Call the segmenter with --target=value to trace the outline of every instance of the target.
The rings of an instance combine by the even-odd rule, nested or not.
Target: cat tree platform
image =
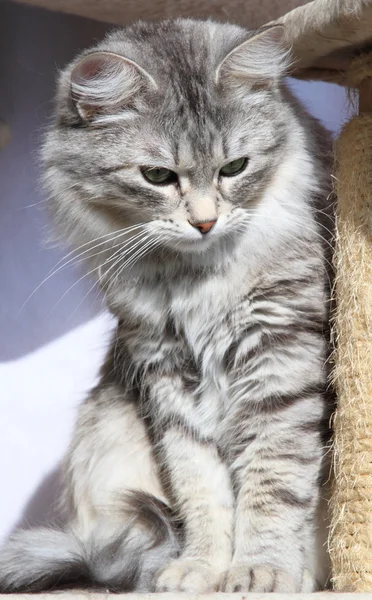
[[[334,316],[333,325],[337,348],[334,357],[333,377],[338,395],[338,407],[334,417],[334,490],[331,502],[332,522],[330,533],[330,550],[333,567],[334,598],[353,596],[336,592],[372,592],[372,0],[317,0],[307,3],[294,0],[23,0],[28,4],[79,15],[117,24],[124,24],[139,18],[152,19],[181,16],[206,17],[234,21],[253,28],[268,22],[283,23],[286,43],[292,48],[294,59],[292,73],[295,77],[333,82],[359,90],[359,113],[343,129],[336,143],[334,178],[337,201],[337,216],[335,260],[336,276],[335,295],[337,306]],[[59,599],[70,598],[103,600],[108,594],[58,593]],[[168,594],[166,598],[198,599],[198,595]],[[33,600],[52,599],[51,594],[33,595]],[[210,594],[210,599],[231,598],[228,594]],[[274,600],[286,598],[276,594],[269,596]],[[250,599],[263,597],[258,594],[249,594]],[[129,594],[124,600],[134,600],[135,596]],[[235,600],[246,596],[234,593]],[[321,593],[316,596],[321,600],[327,593]],[[124,599],[122,595],[115,595],[115,600]],[[149,600],[152,595],[140,596]]]
[[[212,17],[216,19],[241,23],[248,27],[257,27],[269,20],[279,18],[283,13],[306,3],[306,0],[24,0],[15,0],[22,3],[46,8],[50,10],[68,13],[118,25],[126,24],[138,19],[148,20],[180,17],[208,18]]]
[[[346,84],[345,73],[352,56],[372,42],[372,0],[316,0],[307,3],[306,0],[64,0],[15,0],[22,3],[90,18],[119,25],[129,23],[137,19],[155,19],[181,17],[215,18],[219,20],[235,22],[250,28],[255,28],[275,19],[284,24],[288,43],[292,45],[294,56],[298,61],[294,67],[294,75],[307,79],[319,79]]]

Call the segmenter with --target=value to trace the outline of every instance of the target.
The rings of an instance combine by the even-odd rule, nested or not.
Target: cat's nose
[[[199,222],[193,222],[189,221],[192,226],[197,229],[203,234],[205,234],[209,232],[215,224],[217,222],[217,218],[216,220],[207,221]]]

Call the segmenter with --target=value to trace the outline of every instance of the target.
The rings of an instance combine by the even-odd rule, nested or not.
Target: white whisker
[[[157,246],[161,238],[157,237],[150,240],[143,246],[122,265],[119,265],[118,269],[113,275],[108,285],[110,286],[113,285],[123,271],[127,268],[133,265],[146,255]]]
[[[106,240],[94,246],[89,248],[83,252],[73,257],[65,263],[56,268],[60,263],[62,261],[70,256],[78,250],[74,250],[69,253],[63,258],[59,260],[53,268],[48,274],[26,299],[20,308],[17,314],[19,315],[24,308],[34,295],[49,279],[55,275],[69,264],[75,261],[78,263],[77,259],[86,253],[95,248],[103,244],[107,244],[107,240]],[[124,230],[118,230],[120,233],[115,232],[115,238],[108,241],[114,241],[120,236],[128,233],[132,230],[140,228],[138,227],[143,227],[143,223],[137,226],[133,226],[133,228],[127,228]],[[88,243],[81,245],[78,249],[83,247],[92,243],[93,242],[88,242]],[[95,239],[100,239],[103,237],[107,237],[107,235],[114,235],[113,232],[112,234],[108,234]],[[94,257],[102,252],[99,252],[92,255]],[[113,246],[114,247],[121,244],[119,243]],[[109,248],[102,251],[109,250]],[[138,236],[141,234],[137,234]]]
[[[67,261],[64,266],[66,266],[72,261],[78,258],[90,250],[94,249],[99,246],[103,245],[111,241],[115,241],[119,236],[126,234],[134,230],[144,226],[145,224],[141,223],[141,224],[127,228],[125,228],[97,237],[93,239],[89,242],[83,244],[74,249],[58,261],[52,270],[54,270],[60,263],[73,254],[77,252],[82,248],[89,246],[98,240],[105,238],[112,237],[113,235],[113,240],[105,240],[89,248],[83,252],[72,258],[71,261]]]
[[[150,237],[149,233],[143,238],[141,238],[141,239],[136,241],[136,243],[132,245],[127,249],[125,253],[121,253],[121,248],[116,252],[114,254],[111,258],[112,259],[116,258],[116,261],[112,264],[108,270],[104,272],[104,277],[106,277],[109,272],[122,260],[124,259],[126,255],[134,250],[135,250],[140,246],[142,246],[143,242],[148,240]],[[119,257],[116,256],[119,254]]]
[[[52,312],[59,304],[68,293],[80,282],[86,277],[87,277],[96,271],[100,269],[105,265],[112,261],[116,257],[112,256],[114,257],[109,257],[102,265],[98,265],[89,271],[72,284],[64,293],[59,299],[51,311]],[[137,242],[136,246],[143,242],[142,241],[142,240]],[[132,248],[129,248],[127,251],[129,252]]]

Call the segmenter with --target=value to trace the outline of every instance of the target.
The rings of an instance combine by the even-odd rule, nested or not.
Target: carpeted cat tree
[[[238,22],[249,27],[256,27],[273,18],[284,25],[286,42],[291,47],[295,60],[293,71],[295,77],[311,80],[315,79],[337,83],[359,90],[359,114],[344,126],[335,144],[335,164],[334,177],[337,205],[336,249],[334,262],[336,270],[335,292],[336,306],[333,328],[337,349],[334,355],[333,377],[338,395],[338,406],[333,420],[334,426],[333,474],[334,486],[331,502],[331,523],[329,545],[333,568],[332,581],[336,591],[372,592],[372,0],[315,0],[309,3],[298,0],[167,0],[26,0],[26,3],[120,24],[140,18],[148,19],[181,16],[211,17]],[[285,16],[278,18],[286,10],[291,10]]]

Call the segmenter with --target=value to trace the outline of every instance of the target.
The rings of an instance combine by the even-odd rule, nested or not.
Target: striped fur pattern
[[[61,74],[56,122],[46,138],[43,153],[49,204],[60,232],[77,248],[76,259],[86,261],[88,273],[95,274],[111,311],[118,317],[118,326],[97,387],[82,406],[66,463],[66,503],[71,511],[68,529],[16,533],[0,555],[0,592],[38,591],[76,585],[119,591],[256,592],[311,592],[326,584],[326,559],[321,539],[325,526],[320,515],[330,400],[327,383],[330,211],[330,163],[328,138],[318,123],[304,112],[282,83],[288,59],[277,29],[253,33],[235,26],[187,20],[151,24],[141,23],[113,33],[96,47],[82,54]],[[144,179],[144,168],[167,168],[176,175],[168,184],[156,185]],[[246,156],[246,166],[233,176],[222,176],[222,166]],[[197,224],[215,222],[209,232],[203,235]]]

